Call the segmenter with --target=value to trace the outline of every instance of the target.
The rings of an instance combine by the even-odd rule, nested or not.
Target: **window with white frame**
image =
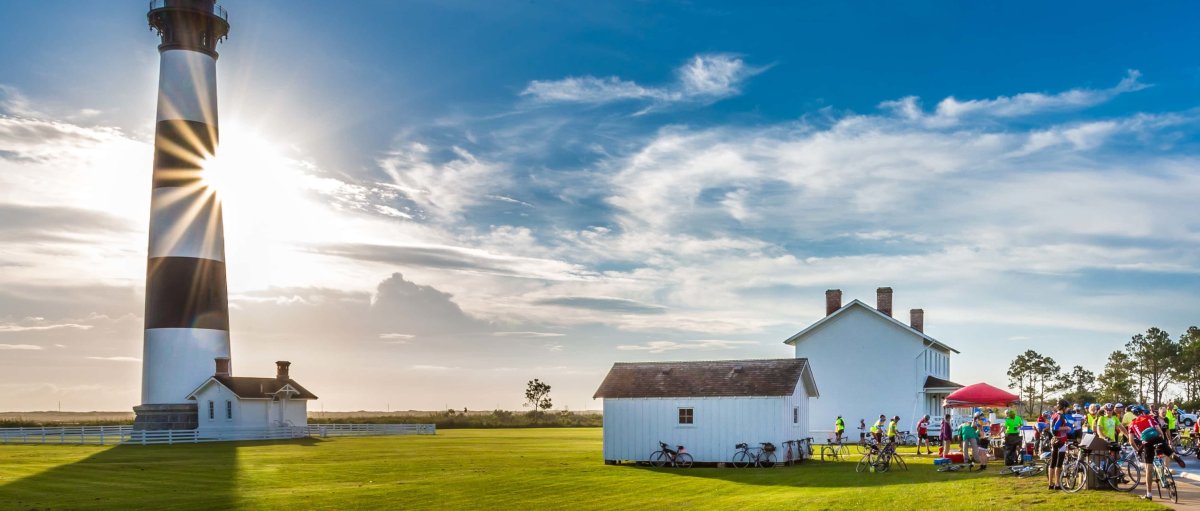
[[[226,404],[226,419],[228,420],[232,420],[233,410],[232,405],[232,401],[227,399]]]
[[[694,409],[691,407],[679,407],[678,410],[678,424],[683,425],[694,425]]]
[[[215,416],[214,402],[210,400],[209,402],[208,400],[208,418],[209,420],[213,420]]]
[[[793,409],[793,424],[799,424],[800,410],[799,406],[794,406]]]

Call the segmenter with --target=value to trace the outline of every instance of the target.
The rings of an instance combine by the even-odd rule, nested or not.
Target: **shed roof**
[[[295,380],[287,379],[252,377],[213,376],[188,396],[190,400],[207,384],[214,381],[226,387],[241,399],[270,399],[286,387],[290,387],[295,392],[289,397],[293,399],[317,399],[319,398],[298,384]]]
[[[755,397],[788,396],[795,392],[797,383],[803,378],[809,397],[819,395],[807,358],[789,358],[787,359],[665,362],[615,363],[593,398],[653,398],[676,397]]]

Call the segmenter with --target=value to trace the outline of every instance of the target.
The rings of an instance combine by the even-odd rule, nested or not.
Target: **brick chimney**
[[[826,300],[826,315],[828,316],[839,310],[842,306],[842,292],[838,289],[830,289],[825,292]]]
[[[923,309],[910,309],[910,326],[915,330],[919,332],[923,332],[924,317],[924,313]]]
[[[214,376],[231,376],[231,363],[229,357],[217,357],[214,359],[215,363],[215,369]]]
[[[890,317],[892,317],[892,298],[893,292],[891,287],[881,287],[877,289],[877,310],[885,314]]]
[[[276,361],[277,369],[277,379],[284,380],[289,379],[289,370],[290,362],[286,361]]]

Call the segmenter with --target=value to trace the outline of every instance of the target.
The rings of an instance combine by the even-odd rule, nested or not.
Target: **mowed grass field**
[[[770,469],[656,469],[602,464],[600,429],[445,430],[434,436],[315,439],[281,442],[214,443],[167,446],[118,446],[0,445],[0,509],[390,509],[739,509],[1021,509],[1030,508],[1094,510],[1113,509],[1162,509],[1157,504],[1140,501],[1127,494],[1095,491],[1071,495],[1046,491],[1044,479],[1023,480],[997,475],[992,465],[986,473],[936,473],[929,457],[908,456],[910,471],[856,474],[853,463],[808,462],[799,466]]]

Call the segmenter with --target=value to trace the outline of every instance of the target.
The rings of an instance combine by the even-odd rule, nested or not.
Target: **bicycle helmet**
[[[1121,403],[1116,403],[1112,406],[1116,409],[1123,409],[1126,407]]]
[[[1113,411],[1115,407],[1113,403],[1106,403],[1103,405],[1103,409],[1111,411],[1112,409]]]
[[[1128,408],[1128,410],[1136,415],[1142,415],[1147,413],[1146,409],[1139,405],[1133,405]]]

